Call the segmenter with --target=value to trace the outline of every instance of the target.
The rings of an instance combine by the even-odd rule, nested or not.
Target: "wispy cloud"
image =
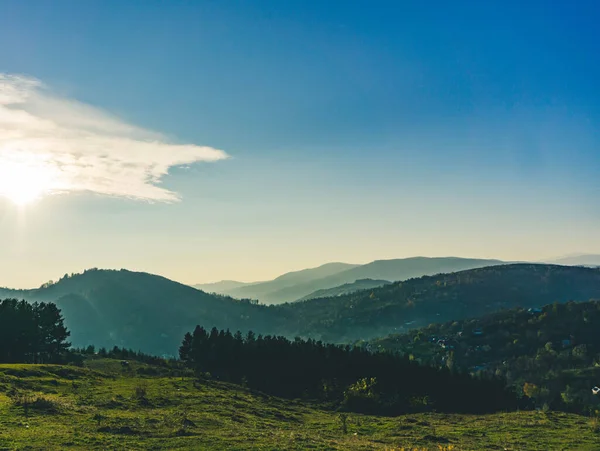
[[[134,126],[91,106],[55,95],[39,81],[29,77],[0,73],[0,196],[13,188],[7,181],[26,186],[23,176],[32,178],[31,182],[44,193],[86,191],[106,195],[153,201],[174,201],[179,199],[178,194],[158,185],[171,167],[199,162],[211,162],[228,158],[227,154],[221,150],[192,144],[173,144],[159,133]]]

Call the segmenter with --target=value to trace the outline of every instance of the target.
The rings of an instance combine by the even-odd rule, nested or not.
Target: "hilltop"
[[[72,331],[71,340],[76,347],[91,344],[98,346],[125,346],[157,354],[174,354],[184,333],[200,322],[208,327],[216,327],[246,330],[250,328],[261,329],[266,328],[268,324],[264,307],[222,296],[208,294],[193,288],[156,275],[124,270],[104,270],[92,269],[80,274],[64,277],[54,283],[44,285],[38,289],[24,290],[0,289],[0,298],[17,298],[32,301],[43,301],[54,302],[62,310],[67,327]]]

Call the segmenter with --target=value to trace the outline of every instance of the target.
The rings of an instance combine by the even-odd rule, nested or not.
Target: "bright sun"
[[[18,206],[23,206],[36,200],[51,192],[54,187],[55,182],[52,170],[39,164],[33,164],[30,162],[2,162],[0,165],[0,197],[4,197],[8,199]]]

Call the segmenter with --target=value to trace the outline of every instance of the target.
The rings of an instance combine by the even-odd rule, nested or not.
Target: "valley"
[[[586,267],[523,263],[498,265],[427,276],[346,292],[344,287],[322,292],[330,296],[272,305],[205,292],[152,274],[93,269],[29,290],[0,289],[0,298],[23,298],[37,306],[51,301],[61,309],[71,349],[51,365],[64,351],[53,354],[45,364],[0,363],[0,449],[18,449],[26,442],[34,449],[104,449],[124,444],[131,449],[189,449],[195,445],[212,449],[402,449],[406,450],[531,449],[559,449],[577,444],[578,449],[594,449],[599,439],[600,398],[591,391],[600,378],[600,345],[596,331],[600,316],[600,270]]]
[[[283,1],[137,0],[38,1],[0,0],[0,451],[256,450],[267,451],[600,451],[600,90],[600,1]]]
[[[80,274],[66,276],[54,283],[32,290],[16,290],[0,289],[0,297],[53,302],[62,310],[74,346],[125,346],[159,355],[175,355],[182,336],[197,324],[210,328],[237,330],[294,337],[311,338],[333,343],[352,343],[358,340],[367,340],[426,326],[430,324],[464,319],[514,307],[537,308],[555,302],[586,301],[600,297],[600,270],[591,268],[537,264],[513,264],[487,267],[411,279],[365,290],[296,302],[267,306],[250,299],[235,299],[228,296],[209,294],[159,276],[138,272],[93,269]]]

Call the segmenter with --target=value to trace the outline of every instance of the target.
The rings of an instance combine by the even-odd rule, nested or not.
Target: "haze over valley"
[[[74,345],[82,348],[93,344],[106,347],[127,346],[149,353],[175,356],[182,334],[199,324],[209,329],[213,327],[248,332],[317,339],[333,343],[352,343],[401,332],[435,323],[472,317],[514,307],[537,308],[553,302],[582,301],[600,298],[600,269],[577,266],[565,266],[529,263],[507,263],[454,258],[425,259],[419,258],[379,261],[361,267],[337,264],[284,275],[274,281],[275,286],[283,280],[288,292],[297,291],[296,285],[286,285],[295,282],[303,289],[313,276],[321,284],[323,272],[329,273],[325,280],[346,280],[346,272],[351,271],[351,277],[361,274],[372,275],[374,270],[388,276],[396,269],[399,281],[370,284],[373,279],[359,279],[352,284],[345,284],[293,302],[282,302],[269,306],[257,299],[208,293],[156,275],[125,270],[89,269],[80,274],[66,275],[58,280],[30,290],[0,289],[0,298],[26,299],[31,302],[54,302],[62,311]],[[441,271],[451,266],[455,271]]]
[[[0,450],[332,450],[347,451],[600,450],[600,132],[599,1],[471,2],[264,0],[245,1],[65,0],[58,2],[2,0],[0,4],[0,263]]]

